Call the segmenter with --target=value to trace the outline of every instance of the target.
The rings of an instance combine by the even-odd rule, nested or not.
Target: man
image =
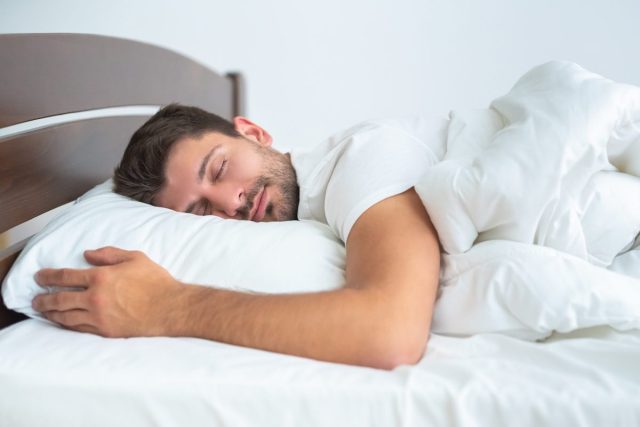
[[[40,285],[85,286],[85,292],[63,292],[35,297],[32,305],[49,319],[71,329],[113,337],[150,336],[190,336],[335,362],[391,369],[401,364],[414,364],[421,358],[426,346],[439,275],[439,248],[437,235],[413,186],[422,172],[436,158],[426,143],[399,126],[370,123],[360,125],[307,152],[284,154],[271,148],[272,138],[263,128],[241,116],[230,122],[199,109],[172,104],[162,109],[134,134],[114,175],[115,191],[144,202],[194,214],[255,221],[313,219],[327,223],[346,244],[346,284],[339,290],[306,294],[258,295],[180,283],[142,253],[109,247],[85,252],[86,259],[96,267],[84,270],[44,269],[35,276]]]

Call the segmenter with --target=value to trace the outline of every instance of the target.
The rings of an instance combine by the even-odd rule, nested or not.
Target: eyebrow
[[[201,162],[200,167],[198,171],[197,181],[199,185],[202,181],[206,170],[210,160],[213,155],[221,148],[222,148],[222,144],[218,144],[211,149],[203,158]],[[191,213],[197,204],[201,200],[197,200],[190,203],[185,210],[186,213]]]

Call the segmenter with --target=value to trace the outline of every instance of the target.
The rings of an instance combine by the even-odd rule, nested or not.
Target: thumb
[[[133,255],[133,251],[130,251],[110,246],[108,246],[93,250],[86,250],[84,253],[86,260],[90,263],[97,266],[101,266],[118,264],[132,259]]]

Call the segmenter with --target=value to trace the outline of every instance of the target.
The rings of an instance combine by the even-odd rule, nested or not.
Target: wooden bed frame
[[[0,34],[0,128],[8,133],[0,136],[0,283],[3,279],[29,238],[14,239],[15,230],[27,223],[34,234],[40,226],[36,218],[75,199],[91,188],[109,177],[118,163],[131,135],[151,114],[148,107],[157,107],[174,102],[198,106],[226,118],[244,114],[244,84],[240,73],[218,74],[190,59],[166,49],[139,42],[111,37],[82,34]],[[0,302],[0,329],[26,317],[8,309]],[[80,119],[50,125],[40,119],[81,112],[92,112],[93,118],[82,118],[83,114],[73,114]],[[116,115],[104,113],[115,107],[129,107],[116,110]]]

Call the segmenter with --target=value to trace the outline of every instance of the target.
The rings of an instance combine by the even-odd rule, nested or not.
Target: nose
[[[212,214],[218,216],[225,218],[237,218],[238,212],[246,203],[246,197],[244,189],[240,186],[229,183],[225,185],[219,185],[217,189],[213,189],[212,193],[209,198],[213,207]]]

